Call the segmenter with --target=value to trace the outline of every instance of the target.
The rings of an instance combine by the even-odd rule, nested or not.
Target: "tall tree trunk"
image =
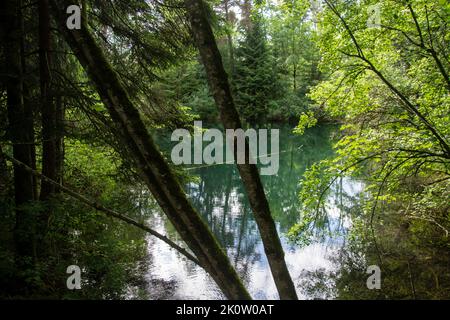
[[[63,177],[64,155],[65,155],[64,148],[64,130],[65,108],[64,101],[60,92],[55,98],[55,108],[56,116],[55,114],[56,119],[55,128],[56,130],[55,137],[56,167],[56,172],[57,182],[63,185]],[[55,191],[57,193],[60,191],[56,188]]]
[[[1,144],[0,147],[0,210],[6,209],[2,206],[6,203],[5,200],[6,200],[9,189],[9,174],[6,162],[6,160],[3,156],[3,152]]]
[[[297,75],[297,65],[298,61],[297,60],[295,34],[295,27],[293,27],[292,34],[292,56],[294,57],[293,70],[293,85],[294,93],[296,93],[297,87],[297,83],[296,79]]]
[[[32,169],[36,169],[36,148],[35,144],[34,121],[34,116],[35,110],[34,104],[26,77],[25,76],[22,83],[23,89],[23,94],[24,112],[26,116],[26,127],[29,128],[29,138],[30,142],[29,146],[31,154]],[[25,46],[26,40],[24,36],[25,32],[24,19],[22,13],[20,13],[21,33],[22,34],[21,41],[21,58],[22,74],[26,75],[28,70],[27,69]],[[33,175],[33,198],[38,200],[38,179]]]
[[[40,101],[42,120],[42,174],[55,181],[58,181],[57,164],[57,141],[56,118],[56,108],[50,90],[50,71],[51,65],[50,40],[50,17],[48,0],[38,0],[39,16],[39,60],[40,82]],[[41,183],[40,200],[44,201],[49,199],[55,192],[55,187],[44,180]],[[46,209],[43,219],[47,220],[49,213]]]
[[[66,16],[65,11],[70,2],[51,0],[51,6],[56,17],[62,33],[88,75],[96,87],[99,94],[103,101],[135,162],[137,168],[156,200],[180,235],[194,253],[203,267],[211,276],[229,299],[252,299],[249,295],[227,257],[201,217],[188,200],[178,181],[153,141],[140,117],[139,112],[129,97],[123,85],[116,72],[111,68],[102,51],[88,31],[87,27],[83,22],[80,30],[67,30],[66,25]]]
[[[226,29],[227,43],[228,47],[230,63],[230,69],[231,77],[234,77],[236,72],[235,67],[235,63],[234,52],[232,35],[229,29],[227,27]],[[225,20],[230,24],[234,23],[231,19],[229,10],[230,4],[230,0],[224,0]]]
[[[8,127],[8,134],[13,146],[13,156],[17,159],[31,167],[35,166],[32,149],[33,143],[33,126],[29,119],[30,115],[25,112],[23,96],[23,71],[21,57],[21,45],[22,39],[21,24],[21,1],[17,0],[1,1],[0,16],[0,22],[2,27],[3,49],[5,62],[7,99]],[[16,221],[14,235],[17,257],[16,261],[20,270],[29,268],[36,255],[35,246],[35,220],[31,210],[26,208],[27,204],[34,199],[33,176],[28,172],[19,166],[14,165],[14,192]]]
[[[284,253],[269,206],[259,174],[256,165],[250,164],[248,160],[249,148],[247,141],[245,150],[246,156],[246,164],[237,164],[244,185],[258,226],[275,283],[281,299],[297,299],[295,288],[284,259]],[[205,3],[201,0],[185,0],[185,5],[188,11],[194,38],[201,55],[202,61],[206,71],[210,88],[220,112],[223,125],[227,129],[237,129],[242,127],[231,93],[228,77],[224,69],[222,59],[219,51],[217,47],[216,41],[206,16]],[[234,149],[235,159],[237,159],[237,148]]]
[[[51,81],[52,86],[51,90],[55,105],[55,132],[54,137],[55,143],[56,163],[55,161],[56,169],[56,181],[63,185],[64,184],[63,175],[65,151],[64,142],[65,130],[64,126],[66,106],[65,105],[64,92],[55,84]],[[66,61],[64,56],[53,54],[54,60],[52,67],[60,73],[65,73]],[[65,50],[64,44],[64,40],[56,37],[54,43],[52,46],[54,51],[61,51]],[[55,193],[60,192],[56,186]]]
[[[251,0],[243,0],[240,4],[241,13],[242,17],[241,20],[241,24],[244,28],[246,32],[249,32],[252,27],[251,13],[252,11],[252,4]]]
[[[298,64],[294,63],[293,68],[293,85],[294,93],[296,92],[297,88],[297,84],[296,80],[297,74],[297,65]]]

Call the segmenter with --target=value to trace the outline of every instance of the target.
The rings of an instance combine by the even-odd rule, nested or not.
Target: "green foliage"
[[[218,112],[213,98],[210,94],[203,66],[196,61],[189,60],[180,66],[166,71],[164,75],[164,80],[157,84],[156,88],[168,98],[178,102],[181,107],[188,108],[187,114],[192,113],[204,121],[211,122],[218,122]],[[182,126],[191,125],[193,121],[192,117],[178,122]]]
[[[449,247],[447,237],[440,227],[422,220],[414,220],[406,219],[396,214],[399,207],[386,207],[385,214],[374,222],[374,227],[379,235],[377,245],[373,243],[373,238],[367,236],[367,217],[361,216],[352,216],[352,229],[349,235],[345,246],[332,256],[336,267],[333,271],[323,271],[304,275],[302,282],[303,290],[311,292],[310,297],[325,298],[317,293],[316,286],[325,286],[326,298],[343,299],[447,299],[450,293],[450,275],[448,271],[449,258],[448,253]],[[367,276],[367,266],[374,264],[381,267],[381,290],[368,290],[366,286]]]
[[[297,126],[294,130],[294,134],[295,133],[303,136],[305,129],[312,127],[317,124],[317,120],[314,116],[312,111],[307,112],[309,113],[301,113],[299,121]]]
[[[66,261],[67,266],[59,261],[55,266],[54,275],[60,282],[66,280],[65,267],[72,264],[78,265],[82,270],[82,290],[78,291],[62,290],[63,298],[115,299],[124,298],[130,294],[129,290],[141,282],[144,270],[140,269],[138,262],[145,257],[145,233],[141,230],[114,219],[61,195],[59,199],[55,199],[55,213],[50,225],[50,230],[48,237],[49,246],[55,250],[51,256],[55,259]],[[118,156],[110,147],[100,146],[84,143],[78,140],[66,140],[66,165],[65,177],[73,189],[79,190],[108,208],[112,208],[129,216],[139,221],[143,221],[150,213],[149,209],[154,207],[147,197],[139,197],[142,186],[135,181],[132,186],[124,179],[122,162]]]
[[[127,289],[139,282],[142,275],[137,262],[145,257],[145,244],[143,232],[125,224],[104,216],[91,209],[73,202],[68,199],[62,199],[62,204],[58,205],[56,218],[51,222],[51,230],[48,236],[48,241],[54,251],[51,256],[52,260],[45,262],[54,268],[51,279],[47,279],[45,283],[65,284],[65,280],[68,276],[65,269],[70,264],[78,265],[82,271],[82,290],[70,291],[61,287],[55,294],[60,295],[64,298],[115,299],[127,297]],[[66,230],[65,234],[60,232]]]
[[[448,26],[449,10],[441,2],[413,1],[364,1],[351,3],[347,1],[328,1],[320,16],[318,44],[323,58],[320,68],[330,75],[328,80],[323,81],[312,90],[310,97],[330,115],[343,123],[341,127],[342,136],[335,145],[336,155],[313,166],[304,176],[300,196],[302,215],[316,218],[326,216],[327,191],[340,176],[354,176],[364,180],[365,190],[359,214],[363,217],[365,231],[361,231],[361,236],[373,239],[370,230],[373,218],[382,215],[386,208],[396,208],[388,211],[413,228],[415,220],[421,220],[420,225],[426,228],[434,224],[446,235],[450,226],[448,207],[450,182],[449,172],[450,104],[448,78],[450,67],[447,59],[450,48]],[[379,29],[366,27],[368,6],[380,2],[382,25]],[[292,234],[301,233],[307,220],[293,229]],[[303,116],[299,122],[307,122]]]
[[[284,1],[280,5],[268,4],[270,14],[268,18],[268,32],[270,36],[271,47],[278,66],[280,80],[284,89],[279,104],[279,109],[272,111],[284,118],[291,119],[297,119],[301,113],[309,110],[313,110],[316,116],[322,118],[323,114],[319,106],[315,106],[307,94],[323,77],[318,67],[320,56],[315,41],[317,37],[315,23],[308,6],[308,1]]]
[[[413,297],[440,298],[449,296],[448,258],[450,221],[450,125],[449,34],[450,4],[443,0],[364,0],[360,1],[324,0],[318,10],[310,8],[310,0],[287,1],[250,1],[249,22],[239,22],[231,7],[216,13],[219,2],[213,0],[208,11],[231,83],[236,104],[243,119],[253,124],[269,121],[299,121],[294,131],[307,143],[316,141],[310,136],[330,135],[323,127],[306,130],[324,119],[340,121],[341,129],[332,154],[328,145],[315,145],[316,155],[304,155],[302,166],[309,168],[300,181],[299,208],[286,208],[284,201],[292,189],[280,190],[268,196],[274,216],[283,216],[286,210],[300,210],[299,222],[288,232],[289,239],[303,247],[332,234],[328,193],[349,175],[364,182],[364,191],[351,197],[357,205],[351,207],[339,206],[340,212],[351,220],[348,249],[354,256],[341,255],[343,266],[335,276],[338,297],[397,298]],[[137,262],[145,258],[145,235],[134,228],[109,218],[61,194],[46,202],[32,201],[18,208],[14,207],[13,182],[1,182],[0,207],[0,276],[1,298],[10,298],[11,292],[17,292],[17,298],[102,298],[111,299],[128,297],[130,287],[138,286],[144,272]],[[197,118],[213,123],[219,122],[217,108],[210,94],[204,70],[193,47],[184,8],[176,0],[160,3],[118,0],[111,2],[86,1],[88,26],[114,67],[149,129],[170,129],[189,126]],[[54,58],[51,92],[64,110],[64,151],[63,184],[107,206],[143,222],[155,205],[136,180],[132,162],[115,125],[92,84],[59,36],[54,32]],[[39,105],[39,77],[32,74],[39,67],[33,52],[38,49],[37,34],[27,32],[37,23],[32,2],[23,3],[25,77],[23,99],[29,106]],[[45,247],[46,252],[33,258],[16,256],[13,235],[16,219],[15,210],[26,212],[31,232],[42,213],[49,211],[48,231],[37,245]],[[369,294],[360,283],[365,264],[385,261],[387,295]],[[83,291],[68,291],[65,286],[66,267],[73,264],[82,267]],[[367,27],[371,5],[380,4],[381,23],[380,27]],[[0,118],[2,123],[8,123],[5,83],[0,84]],[[34,132],[36,140],[41,138],[40,113],[35,108]],[[415,293],[408,289],[414,268],[418,271]],[[13,172],[12,167],[1,164],[1,179]],[[278,179],[298,179],[286,169]],[[0,132],[2,143],[9,140],[6,125]],[[41,170],[41,147],[37,146],[37,169]],[[294,221],[279,218],[284,231]],[[202,180],[183,172],[183,181]],[[230,183],[213,190],[219,197]],[[0,48],[0,61],[4,70],[4,48]],[[201,208],[204,202],[200,193],[195,204]],[[214,178],[232,179],[213,171]],[[11,155],[11,147],[2,145],[2,150]],[[224,238],[222,243],[232,243],[233,238]],[[325,160],[316,163],[319,153]],[[285,159],[282,166],[294,165]]]
[[[224,17],[217,16],[218,21],[215,31],[219,49],[233,89],[233,93],[239,113],[244,120],[253,123],[271,121],[295,121],[303,112],[312,111],[320,120],[324,116],[320,106],[313,105],[311,99],[305,94],[323,77],[317,66],[320,58],[314,40],[316,36],[312,22],[306,19],[308,13],[302,1],[294,4],[285,4],[279,7],[264,3],[255,4],[250,14],[250,23],[236,23],[235,15],[230,8],[227,15],[223,12]],[[213,123],[218,122],[218,112],[208,87],[204,70],[198,58],[193,56],[169,70],[164,71],[159,82],[154,88],[164,98],[179,102],[179,105],[188,107],[202,120]]]
[[[269,110],[276,110],[278,107],[276,100],[280,97],[281,89],[277,73],[277,68],[274,59],[267,44],[266,35],[260,14],[254,13],[252,16],[251,24],[246,31],[245,36],[236,51],[236,73],[234,77],[234,88],[236,104],[240,113],[243,118],[252,123],[264,121]]]
[[[14,297],[19,298],[102,299],[137,298],[129,293],[140,287],[145,271],[138,263],[146,256],[145,232],[117,220],[110,218],[90,207],[84,205],[63,194],[58,194],[46,203],[38,201],[28,204],[25,208],[30,215],[36,216],[44,210],[51,210],[52,214],[48,223],[48,230],[41,245],[46,248],[45,256],[38,256],[36,262],[26,261],[20,257],[14,257],[12,230],[14,217],[2,216],[5,220],[1,233],[3,240],[0,249],[0,276],[5,293],[19,292]],[[132,186],[124,179],[122,163],[117,154],[109,147],[92,145],[79,140],[65,139],[65,186],[97,201],[103,205],[123,213],[139,221],[146,219],[154,205],[147,196],[140,197],[142,187],[137,182]],[[66,268],[70,265],[77,265],[81,268],[82,290],[68,290],[66,286],[67,275]],[[31,266],[19,275],[15,269],[19,258],[21,263]],[[23,290],[18,292],[14,285],[18,276],[25,281]],[[8,297],[1,293],[2,298]]]

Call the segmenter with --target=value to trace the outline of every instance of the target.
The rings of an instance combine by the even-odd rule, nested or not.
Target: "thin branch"
[[[445,153],[450,156],[450,146],[445,139],[420,111],[406,96],[383,75],[381,71],[379,71],[371,61],[365,57],[363,52],[358,42],[351,29],[345,20],[337,10],[335,6],[328,0],[325,0],[325,2],[328,6],[339,19],[341,21],[352,40],[358,52],[358,55],[346,54],[360,59],[368,65],[370,70],[374,72],[378,77],[404,104],[406,110],[415,115],[419,118],[419,119],[431,133],[438,141],[442,148]]]
[[[80,194],[43,175],[37,171],[31,168],[22,162],[2,152],[3,157],[13,163],[21,167],[33,175],[40,178],[53,185],[63,192],[85,204],[92,207],[97,210],[102,212],[109,216],[116,218],[134,226],[152,235],[161,240],[193,262],[202,267],[202,266],[197,258],[168,238],[147,226],[127,216],[107,208],[96,202],[91,200]]]
[[[433,42],[429,19],[428,10],[427,6],[425,6],[426,19],[427,23],[427,31],[429,36],[430,42],[430,46],[428,49],[425,45],[425,43],[420,26],[418,22],[417,17],[410,3],[408,3],[408,7],[413,19],[420,38],[420,47],[424,49],[431,54],[436,64],[446,83],[448,89],[450,92],[450,79],[441,61],[440,60],[436,51],[434,48]]]
[[[407,5],[412,17],[413,18],[416,29],[418,31],[421,47],[424,47],[424,40],[420,26],[418,22],[417,17],[410,3],[407,4]]]
[[[443,226],[439,223],[433,219],[419,216],[413,215],[406,215],[407,218],[418,219],[429,222],[433,223],[438,226],[438,227],[444,231],[445,235],[445,237],[448,237],[449,235],[449,230],[448,230]]]

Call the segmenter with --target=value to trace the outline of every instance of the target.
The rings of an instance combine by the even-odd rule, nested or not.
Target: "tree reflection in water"
[[[235,265],[241,277],[254,298],[267,299],[274,299],[278,298],[261,242],[258,230],[248,203],[237,171],[234,165],[223,165],[203,166],[188,172],[194,175],[194,182],[187,183],[186,189],[195,207],[199,209],[203,217]],[[297,286],[300,297],[305,298],[313,297],[301,287],[301,276],[305,270],[312,271],[322,269],[329,270],[334,267],[329,256],[336,252],[336,246],[343,244],[340,240],[329,237],[320,242],[302,248],[287,241],[286,234],[290,228],[300,217],[298,203],[299,181],[305,170],[315,162],[332,155],[331,136],[335,129],[333,126],[322,126],[308,130],[303,136],[294,135],[291,128],[280,128],[280,168],[278,174],[273,176],[262,176],[265,189],[285,250],[287,263]],[[214,299],[223,297],[215,285],[202,270],[171,250],[164,244],[149,239],[149,279],[163,279],[172,283],[170,294],[159,295],[159,298]],[[349,192],[354,193],[361,189],[361,183],[347,179],[340,182],[340,186],[334,187],[329,200],[331,215],[335,225],[345,229],[345,224],[340,218],[340,211],[348,200],[342,193]],[[176,238],[174,230],[162,216],[158,216],[149,222],[160,231]],[[150,296],[158,298],[158,286],[150,285],[149,291],[157,293]]]

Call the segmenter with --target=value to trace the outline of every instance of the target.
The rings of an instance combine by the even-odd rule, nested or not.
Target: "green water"
[[[256,223],[255,223],[237,170],[233,164],[203,166],[187,172],[195,177],[192,182],[186,184],[186,190],[191,200],[224,248],[253,297],[263,299],[278,298],[263,249]],[[285,234],[299,220],[300,214],[298,202],[299,183],[304,171],[315,162],[332,155],[332,137],[336,130],[335,126],[320,126],[306,131],[303,136],[293,134],[291,127],[280,127],[279,170],[277,175],[261,176],[266,193],[286,254],[286,261],[302,298],[309,298],[308,294],[300,291],[300,281],[304,272],[322,269],[329,270],[334,267],[328,257],[336,251],[336,243],[333,239],[301,248],[288,242]],[[149,270],[148,277],[151,284],[148,290],[151,298],[176,299],[174,298],[193,299],[199,298],[208,299],[224,298],[221,293],[209,277],[198,267],[183,258],[164,244],[149,238]],[[176,236],[170,225],[162,215],[157,215],[150,222],[158,231]],[[361,191],[361,183],[347,179],[341,182],[341,189],[351,194]],[[331,192],[329,204],[330,213],[338,211],[333,199],[338,198],[335,191]]]

